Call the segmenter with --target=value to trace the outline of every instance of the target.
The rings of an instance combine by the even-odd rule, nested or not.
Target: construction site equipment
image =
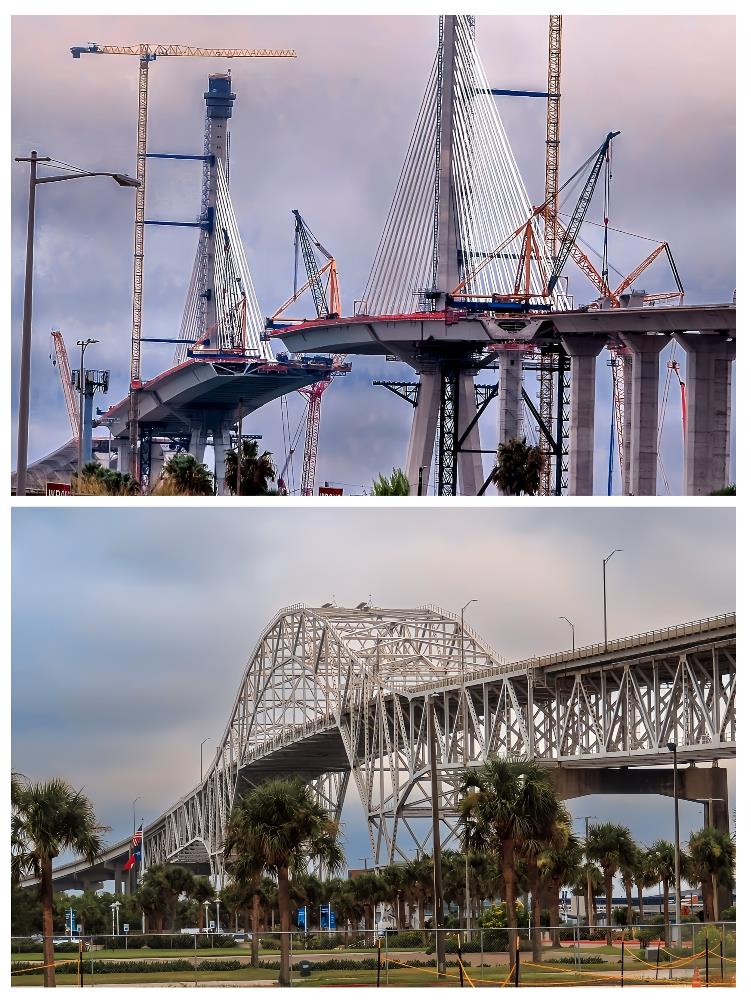
[[[296,52],[292,50],[223,48],[205,48],[175,44],[101,45],[93,43],[86,46],[75,46],[71,48],[72,57],[77,59],[86,54],[136,56],[139,60],[138,111],[137,128],[137,178],[139,185],[136,196],[130,379],[129,400],[129,455],[131,474],[135,480],[140,480],[138,440],[138,391],[141,387],[141,336],[146,172],[148,96],[148,73],[150,63],[160,57],[249,58],[296,58]]]
[[[310,290],[318,318],[336,319],[340,316],[341,306],[336,260],[315,236],[305,222],[299,211],[295,209],[292,214],[295,220],[294,235],[294,249],[293,294],[273,315],[267,322],[268,327],[285,327],[297,321],[283,318],[284,311],[297,300],[306,290]],[[307,400],[305,439],[301,483],[301,496],[312,496],[314,491],[319,435],[321,402],[323,394],[330,384],[335,374],[344,373],[345,354],[332,355],[334,370],[333,375],[297,391]],[[303,286],[297,287],[299,262],[301,257],[307,278]],[[292,443],[280,477],[282,481],[294,450]],[[325,261],[320,268],[313,247],[319,251]]]
[[[80,425],[78,409],[76,401],[72,375],[64,340],[60,331],[52,330],[51,336],[53,347],[51,358],[53,365],[58,368],[72,432],[76,440],[80,435]]]

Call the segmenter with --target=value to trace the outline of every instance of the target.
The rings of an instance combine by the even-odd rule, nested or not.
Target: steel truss
[[[308,780],[321,804],[338,820],[351,774],[367,820],[374,859],[380,864],[428,849],[430,809],[428,712],[433,711],[437,736],[442,839],[448,844],[457,834],[460,775],[465,768],[479,766],[492,755],[521,754],[560,766],[592,768],[666,763],[665,743],[675,741],[684,760],[703,761],[735,756],[735,614],[727,615],[601,645],[509,664],[465,624],[463,635],[459,618],[434,606],[404,610],[382,609],[363,604],[357,608],[291,606],[282,610],[263,633],[247,667],[221,745],[201,784],[144,831],[144,865],[170,860],[206,865],[220,883],[223,878],[222,848],[227,820],[238,794],[273,774],[296,774]]]

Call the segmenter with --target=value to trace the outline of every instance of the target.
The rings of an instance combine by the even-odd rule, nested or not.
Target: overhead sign
[[[46,496],[56,496],[71,495],[71,488],[70,484],[51,482],[46,482]]]

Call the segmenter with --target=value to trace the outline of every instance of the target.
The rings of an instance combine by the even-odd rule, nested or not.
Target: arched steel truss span
[[[221,880],[224,831],[234,802],[242,791],[274,774],[302,775],[334,816],[340,816],[350,775],[354,782],[368,822],[374,859],[382,863],[426,848],[430,810],[427,711],[434,711],[437,735],[441,817],[447,842],[457,832],[458,776],[465,766],[478,766],[491,755],[525,754],[565,769],[669,764],[666,742],[677,742],[681,761],[712,761],[735,756],[735,614],[730,614],[584,648],[540,658],[508,663],[456,616],[435,606],[412,609],[383,609],[364,604],[356,608],[291,606],[281,610],[262,634],[246,668],[223,739],[202,782],[144,830],[144,865],[170,860],[205,865]]]

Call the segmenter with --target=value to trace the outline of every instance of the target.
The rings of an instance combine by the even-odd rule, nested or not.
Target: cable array
[[[450,135],[440,135],[442,52],[439,46],[365,291],[363,310],[371,314],[401,314],[425,308],[425,291],[451,293],[452,289],[435,289],[438,238],[436,218],[440,145],[452,143],[452,200],[456,231],[454,235],[460,279],[470,275],[480,262],[531,216],[532,208],[475,44],[473,19],[466,16],[454,17],[453,109]],[[524,236],[519,235],[469,281],[464,293],[474,295],[511,294]],[[532,291],[538,295],[545,291],[538,272],[532,278]],[[542,221],[538,218],[533,222],[540,245],[543,238]],[[441,19],[440,41],[443,45],[444,19]]]

